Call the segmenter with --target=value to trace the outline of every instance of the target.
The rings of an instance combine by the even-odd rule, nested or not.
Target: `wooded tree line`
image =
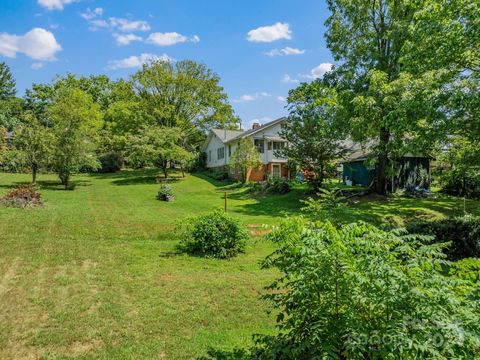
[[[219,77],[204,65],[188,60],[173,63],[156,60],[145,65],[127,80],[122,79],[114,81],[103,75],[86,77],[69,74],[55,78],[51,84],[34,84],[27,90],[23,98],[16,97],[15,81],[6,63],[0,63],[0,162],[5,170],[31,169],[33,183],[40,169],[54,170],[62,182],[67,188],[72,174],[82,170],[93,170],[114,171],[127,164],[135,167],[156,166],[162,169],[166,178],[172,163],[184,170],[185,166],[196,157],[207,130],[212,127],[222,127],[235,128],[239,126],[239,120],[235,115],[219,82]]]
[[[282,153],[301,166],[315,165],[317,180],[321,184],[326,170],[334,159],[341,157],[346,141],[367,144],[373,152],[377,170],[376,192],[383,194],[387,192],[387,183],[394,161],[408,153],[436,156],[447,168],[444,178],[445,185],[457,188],[458,192],[480,191],[480,95],[480,3],[475,0],[454,0],[446,2],[441,0],[402,1],[394,0],[327,0],[330,15],[326,22],[326,43],[338,65],[320,79],[301,85],[289,92],[288,105],[290,113],[289,121],[283,135],[293,144]]]

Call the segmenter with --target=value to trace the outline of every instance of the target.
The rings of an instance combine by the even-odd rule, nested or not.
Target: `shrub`
[[[118,155],[114,152],[113,151],[101,155],[100,154],[99,159],[101,166],[97,171],[101,173],[112,173],[121,170],[120,162],[119,159]]]
[[[223,168],[215,168],[207,170],[205,173],[208,177],[212,178],[212,179],[220,181],[225,180],[229,178],[229,175],[227,169],[222,167]]]
[[[271,302],[276,310],[278,333],[274,335],[257,336],[257,347],[251,351],[254,359],[426,359],[476,358],[480,349],[480,320],[477,301],[473,299],[479,285],[474,286],[467,280],[446,276],[444,269],[453,265],[444,259],[441,244],[428,245],[428,237],[403,233],[398,230],[387,232],[363,223],[345,225],[339,228],[328,222],[310,222],[302,218],[286,219],[266,237],[279,247],[263,262],[263,267],[272,267],[280,270],[280,276],[267,288],[271,291],[265,298]],[[464,290],[458,291],[459,285]]]
[[[459,217],[430,221],[421,221],[410,224],[407,228],[409,233],[424,234],[433,236],[435,242],[442,243],[451,242],[451,245],[445,250],[450,260],[455,260],[472,257],[476,258],[480,258],[480,217],[470,216]]]
[[[292,187],[292,185],[290,181],[286,179],[282,178],[275,177],[268,180],[266,189],[268,193],[281,194],[285,194],[291,191]]]
[[[39,206],[42,206],[43,204],[40,193],[36,191],[36,187],[33,185],[24,185],[9,191],[4,197],[0,199],[2,204],[8,207],[23,208]]]
[[[322,188],[320,188],[317,194],[318,198],[311,197],[301,201],[306,205],[301,210],[307,213],[315,220],[325,220],[327,219],[334,223],[339,224],[347,209],[346,197],[342,196],[342,190],[335,188],[330,190]]]
[[[157,194],[157,199],[160,200],[169,202],[174,200],[175,198],[171,185],[167,184],[162,184],[161,183],[160,188]]]
[[[180,248],[190,254],[216,258],[230,258],[244,251],[248,234],[237,220],[220,210],[217,210],[208,214],[192,218],[188,218],[181,223],[179,229],[182,237],[181,239]]]

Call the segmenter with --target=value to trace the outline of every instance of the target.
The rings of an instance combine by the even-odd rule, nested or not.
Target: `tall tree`
[[[369,73],[373,70],[384,73],[384,79],[388,82],[398,79],[401,69],[400,60],[403,46],[409,38],[408,26],[413,21],[415,10],[412,2],[392,0],[328,0],[328,7],[332,13],[326,23],[328,28],[326,35],[327,44],[332,51],[335,60],[343,62],[338,71],[343,73],[344,84],[343,103],[347,109],[357,96],[364,96],[364,92],[369,90]],[[373,118],[364,116],[353,108],[347,111],[347,119],[352,118],[371,130],[367,134],[360,131],[354,131],[354,139],[361,141],[370,140],[373,132],[377,143],[375,150],[377,154],[377,192],[384,194],[387,188],[386,184],[387,172],[389,168],[389,150],[392,137],[392,128],[397,122],[391,120],[388,114],[382,113],[382,107],[378,106],[377,116]],[[379,102],[384,101],[380,97]]]
[[[6,100],[15,96],[16,92],[16,85],[15,80],[8,66],[5,62],[0,62],[0,100]]]
[[[242,182],[247,182],[248,173],[250,169],[256,169],[260,168],[263,164],[261,160],[260,155],[254,144],[252,140],[247,138],[241,138],[237,144],[236,148],[231,157],[229,165],[234,172],[240,173],[242,178]]]
[[[95,169],[99,167],[99,163],[96,154],[96,136],[102,125],[102,118],[99,105],[93,102],[92,97],[81,90],[76,88],[65,87],[60,90],[49,110],[49,114],[52,122],[52,127],[55,138],[53,146],[53,167],[57,173],[63,185],[68,188],[71,176],[83,168]]]
[[[335,124],[336,100],[336,91],[319,79],[310,83],[303,83],[297,88],[290,91],[288,98],[288,109],[290,113],[288,120],[280,133],[282,137],[288,141],[288,145],[278,152],[281,156],[286,157],[295,164],[316,174],[312,180],[316,186],[321,186],[325,175],[325,171],[334,159],[340,157],[344,151],[341,140],[345,137],[343,129]]]
[[[52,144],[54,143],[54,139],[52,131],[44,126],[35,116],[33,113],[29,112],[24,115],[22,120],[22,124],[15,129],[14,142],[16,155],[20,163],[30,168],[32,176],[32,183],[35,183],[37,178],[37,173],[42,167],[46,167],[49,162],[52,150]]]
[[[196,147],[203,139],[197,135],[212,127],[229,127],[238,125],[238,118],[234,116],[233,110],[222,87],[219,85],[220,79],[216,74],[204,65],[188,60],[180,61],[175,63],[161,60],[156,60],[144,65],[142,69],[132,76],[132,80],[135,91],[140,96],[143,108],[146,109],[148,122],[155,125],[180,128],[187,136],[184,141],[193,142]]]

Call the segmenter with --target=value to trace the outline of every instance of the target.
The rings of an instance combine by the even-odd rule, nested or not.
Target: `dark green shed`
[[[430,173],[430,157],[414,156],[405,156],[397,160],[392,161],[393,175],[388,182],[388,189],[412,189],[416,187],[429,189],[431,180]],[[367,166],[367,157],[363,156],[358,158],[349,160],[342,163],[343,167],[343,181],[346,185],[350,180],[353,185],[357,185],[369,187],[375,179],[376,173],[376,169],[375,165],[371,166]]]

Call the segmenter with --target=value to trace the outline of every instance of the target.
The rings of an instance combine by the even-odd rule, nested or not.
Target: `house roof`
[[[254,129],[252,129],[245,131],[233,138],[227,141],[228,142],[235,140],[238,140],[252,135],[256,133],[264,130],[268,128],[281,122],[286,121],[286,117],[281,117],[281,118],[274,120]]]
[[[212,131],[221,141],[225,143],[236,137],[244,132],[243,130],[236,130],[218,129],[212,129]]]
[[[280,118],[267,123],[257,128],[248,130],[247,131],[239,130],[216,129],[212,129],[209,134],[203,146],[203,150],[205,150],[213,135],[217,136],[224,144],[250,136],[256,133],[264,130],[274,125],[286,120],[286,117]]]

